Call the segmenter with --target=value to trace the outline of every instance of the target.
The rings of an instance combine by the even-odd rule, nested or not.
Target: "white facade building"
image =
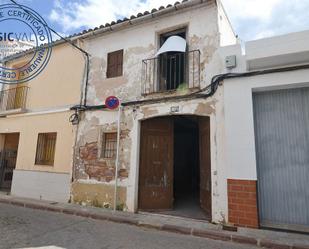
[[[304,31],[245,43],[245,54],[242,55],[240,46],[224,47],[221,51],[222,57],[236,55],[237,66],[233,69],[225,72],[246,72],[245,76],[241,74],[234,78],[225,79],[223,83],[224,87],[224,109],[225,143],[226,161],[225,166],[226,178],[229,182],[228,199],[224,200],[229,205],[229,221],[241,225],[253,224],[267,227],[284,228],[308,231],[309,221],[309,192],[308,188],[309,166],[309,130],[308,126],[309,104],[309,65],[309,31]],[[246,195],[245,187],[248,182],[254,185],[257,183],[255,209],[254,202],[250,195]],[[241,210],[247,202],[252,204],[251,215]],[[236,194],[240,201],[235,200]],[[252,215],[256,211],[256,216]]]

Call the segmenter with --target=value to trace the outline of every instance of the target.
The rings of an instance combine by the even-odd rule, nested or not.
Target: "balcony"
[[[28,90],[29,88],[25,86],[21,86],[13,88],[12,88],[1,91],[0,92],[0,116],[6,116],[10,114],[15,114],[22,113],[26,111],[26,103]]]
[[[175,53],[172,52],[163,54],[155,58],[147,59],[143,60],[142,77],[142,90],[141,88],[142,95],[155,94],[153,93],[176,92],[178,91],[183,93],[189,90],[200,89],[200,76],[201,72],[200,63],[200,50],[193,50],[188,52],[184,53],[179,52]]]

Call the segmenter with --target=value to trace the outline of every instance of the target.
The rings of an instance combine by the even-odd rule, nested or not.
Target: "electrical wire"
[[[85,81],[85,86],[83,94],[83,96],[81,96],[80,102],[80,106],[87,106],[87,102],[88,84],[89,79],[90,61],[90,54],[83,49],[78,46],[73,42],[69,39],[66,38],[60,34],[55,30],[39,19],[35,16],[33,16],[31,12],[26,9],[20,4],[18,3],[14,0],[8,0],[11,2],[15,5],[17,6],[24,11],[30,16],[41,24],[46,28],[47,28],[55,34],[62,40],[63,40],[81,52],[85,55],[85,70],[86,74]]]
[[[170,101],[190,99],[197,98],[208,98],[214,95],[219,87],[220,83],[226,79],[236,78],[249,77],[274,73],[293,71],[298,70],[309,69],[309,64],[304,64],[306,65],[301,65],[288,67],[269,69],[253,71],[249,72],[237,73],[230,73],[220,74],[213,76],[211,80],[211,84],[193,93],[183,96],[164,97],[160,98],[132,101],[122,102],[121,105],[124,106],[128,106],[146,104],[151,104]],[[71,108],[72,110],[79,109],[82,111],[107,109],[105,105],[95,105],[93,106],[83,106],[81,110],[81,106],[75,106]]]
[[[64,37],[52,28],[47,25],[47,24],[43,22],[39,19],[37,17],[33,16],[31,12],[30,12],[26,9],[20,4],[18,3],[14,0],[8,0],[11,2],[16,5],[20,8],[37,21],[41,24],[46,28],[47,28],[55,34],[60,38],[70,44],[77,49],[83,53],[89,55],[86,51],[79,47],[70,40]]]

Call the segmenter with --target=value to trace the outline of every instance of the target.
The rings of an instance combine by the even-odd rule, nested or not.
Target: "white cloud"
[[[237,19],[246,18],[248,17],[253,18],[257,18],[263,20],[269,19],[270,18],[274,8],[284,0],[229,0],[221,0],[223,3],[229,15]]]
[[[294,1],[279,0],[220,0],[222,1],[236,31],[243,40],[249,40],[262,38],[307,29],[309,29],[309,20],[307,17],[309,9],[309,1],[305,0],[292,0]]]
[[[72,30],[78,29],[82,27],[92,28],[108,22],[114,21],[122,17],[127,17],[131,15],[136,14],[140,12],[148,11],[154,8],[158,8],[163,5],[164,6],[170,3],[174,3],[174,0],[148,0],[144,1],[136,0],[116,1],[108,0],[87,0],[82,2],[72,1],[56,0],[54,3],[54,7],[50,14],[50,19],[55,22],[61,25],[64,32],[68,32]]]
[[[281,0],[221,0],[223,3],[236,31],[242,40],[249,40],[261,38],[305,29],[309,29],[309,20],[307,16],[309,12],[309,0],[295,0],[291,1]],[[51,21],[60,25],[63,33],[71,33],[82,28],[92,28],[118,19],[149,10],[170,4],[172,4],[177,0],[83,0],[54,0],[54,5],[49,17]]]

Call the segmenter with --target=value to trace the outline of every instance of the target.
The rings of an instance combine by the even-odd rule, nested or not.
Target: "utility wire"
[[[60,38],[68,43],[83,53],[87,55],[90,55],[87,52],[75,44],[70,40],[64,37],[52,28],[47,25],[47,24],[43,22],[39,19],[37,17],[33,16],[31,12],[30,12],[26,9],[20,4],[18,3],[14,0],[8,0],[11,2],[16,5],[20,8],[37,21],[41,23],[43,26],[47,28],[55,34]]]
[[[86,56],[86,80],[84,92],[84,96],[81,96],[80,106],[81,105],[82,107],[82,99],[84,99],[84,101],[83,105],[86,106],[87,104],[87,92],[88,88],[89,70],[90,62],[89,60],[90,54],[78,46],[73,42],[71,40],[64,37],[52,28],[48,26],[48,25],[37,18],[38,17],[33,16],[31,12],[30,12],[21,5],[14,0],[8,0],[11,2],[15,5],[17,6],[24,11],[33,18],[51,31],[63,40],[68,43],[75,48],[81,52]]]

